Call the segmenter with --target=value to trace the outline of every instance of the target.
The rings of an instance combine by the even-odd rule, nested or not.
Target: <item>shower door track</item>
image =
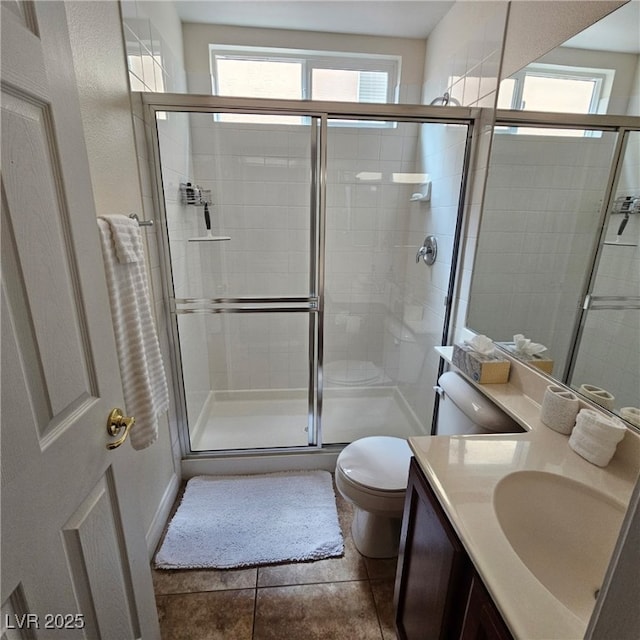
[[[463,107],[345,103],[317,101],[235,98],[201,95],[161,93],[141,93],[149,147],[153,157],[154,205],[160,214],[162,239],[161,262],[164,277],[166,309],[171,329],[169,334],[174,396],[176,400],[176,415],[183,459],[221,458],[265,454],[286,455],[338,450],[341,445],[324,445],[322,441],[323,365],[323,315],[327,156],[327,123],[329,119],[347,119],[464,125],[468,126],[467,143],[461,183],[466,186],[469,168],[470,148],[475,121],[479,118],[480,109]],[[318,149],[318,126],[312,129],[311,158],[310,212],[311,220],[310,297],[236,297],[214,298],[174,298],[169,241],[162,177],[159,137],[156,122],[156,112],[255,113],[265,115],[300,115],[318,119],[320,140]],[[177,315],[244,313],[307,312],[309,316],[309,387],[308,446],[192,451],[190,441],[177,320]],[[458,227],[464,206],[462,193],[458,205]],[[447,304],[445,323],[451,312],[451,304]],[[454,278],[457,264],[453,264],[450,279]]]

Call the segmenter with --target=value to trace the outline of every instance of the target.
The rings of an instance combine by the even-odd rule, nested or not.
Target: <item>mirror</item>
[[[590,113],[640,116],[640,103],[638,70],[640,10],[640,0],[632,0],[501,82],[497,104],[497,108],[536,111],[549,111],[565,113]]]
[[[495,126],[484,205],[471,286],[466,326],[477,333],[485,334],[511,352],[515,352],[514,335],[519,334],[547,348],[542,354],[520,353],[520,357],[640,428],[640,198],[640,118],[633,130],[624,132],[551,127]],[[558,110],[576,98],[554,94],[544,81],[536,85],[536,72],[531,74],[529,87],[522,85],[523,71],[543,69],[540,60],[501,84],[499,102],[519,100],[539,109],[545,93],[553,97],[551,110]],[[620,114],[622,103],[637,116],[639,80],[633,90],[628,83],[625,101],[618,88],[589,103],[600,104],[608,94],[607,104]],[[605,51],[589,51],[590,64],[596,68],[596,58],[602,59],[601,70],[612,58]],[[555,50],[542,59],[566,59],[566,52]],[[586,92],[580,84],[563,86],[563,91]],[[570,115],[558,114],[558,122],[571,123]],[[596,42],[585,30],[578,39]],[[637,69],[640,49],[632,55]],[[598,28],[615,13],[596,24]]]

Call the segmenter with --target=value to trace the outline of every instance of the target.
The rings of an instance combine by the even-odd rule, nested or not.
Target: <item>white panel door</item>
[[[134,469],[136,454],[128,444],[108,452],[107,417],[113,407],[122,406],[122,393],[99,241],[64,6],[58,2],[2,2],[2,163],[1,456],[1,568],[2,638],[109,639],[160,638],[144,535],[138,510]]]

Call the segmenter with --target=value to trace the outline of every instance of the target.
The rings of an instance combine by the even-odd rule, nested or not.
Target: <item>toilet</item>
[[[436,431],[436,435],[449,435],[503,433],[510,433],[523,432],[522,428],[496,405],[480,392],[459,373],[453,371],[449,371],[442,374],[435,389],[440,396]]]
[[[409,464],[412,454],[406,439],[389,436],[372,436],[359,439],[346,446],[338,456],[335,472],[336,485],[341,495],[354,506],[354,511],[351,532],[355,546],[362,555],[372,558],[390,558],[398,555],[401,523],[408,477]],[[521,427],[456,372],[445,372],[439,379],[438,391],[441,395],[438,417],[437,435],[480,434],[522,432]]]
[[[343,497],[353,505],[354,509],[351,531],[355,546],[362,555],[372,558],[387,558],[396,556],[398,551],[401,521],[407,484],[410,458],[412,454],[406,439],[388,436],[372,436],[359,439],[346,446],[338,457],[335,473],[336,486]]]

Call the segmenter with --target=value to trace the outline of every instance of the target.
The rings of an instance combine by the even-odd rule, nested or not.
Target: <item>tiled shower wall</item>
[[[482,223],[482,232],[479,239],[472,285],[469,327],[496,340],[511,341],[515,333],[521,333],[536,342],[544,343],[555,361],[554,373],[562,376],[573,330],[576,314],[582,303],[580,298],[591,263],[594,244],[598,230],[602,202],[608,179],[615,136],[604,132],[601,138],[528,136],[497,133],[494,137]]]
[[[432,183],[430,202],[419,201],[410,203],[409,222],[404,244],[408,246],[420,246],[426,235],[436,235],[438,250],[436,262],[428,267],[421,259],[417,264],[413,251],[405,255],[403,288],[405,309],[404,320],[413,331],[419,348],[424,351],[425,361],[417,384],[409,385],[401,383],[402,392],[418,415],[431,416],[433,412],[434,394],[426,391],[436,385],[439,357],[432,347],[441,344],[452,259],[467,135],[467,127],[459,125],[420,124],[416,158],[418,170],[428,174]]]
[[[457,2],[429,36],[426,51],[422,103],[427,104],[447,91],[463,105],[484,107],[476,123],[474,148],[466,196],[465,219],[461,242],[461,256],[454,295],[453,324],[455,331],[454,340],[458,341],[465,332],[470,285],[491,145],[493,118],[501,66],[501,58],[509,3],[498,0],[483,2]],[[456,145],[455,137],[450,142],[445,135],[433,150],[436,154]],[[442,211],[435,213],[440,221]]]
[[[202,290],[204,297],[215,297],[308,295],[310,168],[310,139],[308,126],[298,125],[241,124],[215,122],[212,114],[191,115],[194,177],[197,184],[212,191],[211,217],[213,234],[231,237],[229,241],[191,242],[186,246],[204,277]],[[308,370],[307,330],[303,314],[225,314],[206,316],[206,344],[212,391],[303,388]],[[205,235],[202,207],[186,213],[197,218],[198,235]]]
[[[410,196],[419,186],[394,181],[394,175],[414,173],[418,125],[411,123],[395,123],[394,127],[384,129],[335,127],[329,129],[328,137],[326,289],[325,334],[325,365],[329,366],[327,377],[330,384],[333,363],[372,363],[380,369],[391,385],[397,382],[401,364],[388,345],[385,353],[385,333],[389,334],[391,316],[402,323],[406,255],[416,253],[406,241]]]
[[[214,123],[212,116],[196,116],[192,120],[195,182],[212,190],[214,205],[212,212],[213,233],[232,237],[230,241],[193,244],[188,250],[198,255],[205,278],[204,296],[239,295],[269,296],[308,295],[310,171],[309,126]],[[417,126],[400,122],[396,128],[331,127],[328,140],[325,364],[336,360],[369,361],[384,369],[382,344],[385,319],[391,312],[391,300],[403,296],[406,256],[418,248],[406,246],[409,198],[417,186],[394,183],[392,173],[414,172]],[[304,388],[308,366],[307,326],[301,315],[248,317],[225,314],[206,318],[213,390]],[[366,172],[379,172],[381,176],[367,181]],[[388,362],[387,375],[395,377],[392,364]],[[397,314],[402,319],[402,304]]]

